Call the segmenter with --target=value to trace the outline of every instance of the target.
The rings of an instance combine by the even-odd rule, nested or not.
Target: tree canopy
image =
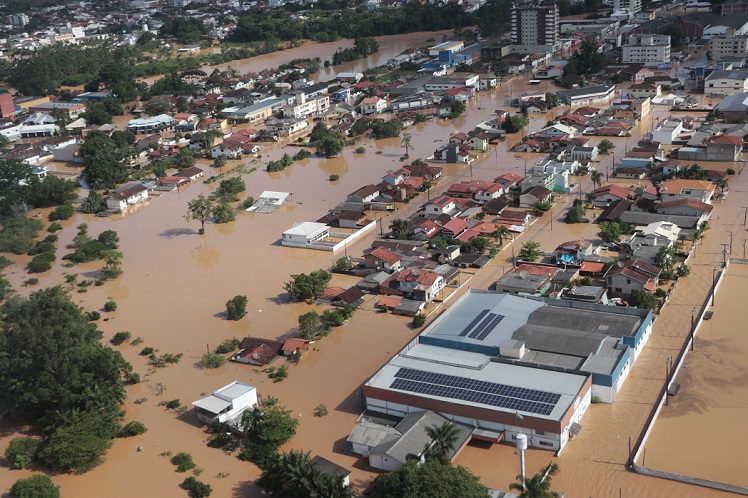
[[[420,498],[424,497],[435,498],[485,498],[489,492],[470,471],[463,467],[459,466],[454,467],[442,464],[436,461],[427,461],[426,463],[408,462],[395,471],[379,475],[373,482],[372,498]]]
[[[292,450],[287,453],[281,453],[271,460],[257,483],[276,498],[318,497],[323,498],[347,498],[355,496],[354,490],[343,482],[343,477],[338,475],[324,472],[312,464],[309,453],[296,450]]]
[[[300,274],[292,275],[290,281],[285,284],[284,288],[294,300],[307,300],[314,299],[320,294],[331,278],[331,274],[324,270],[320,269],[307,274]]]
[[[114,188],[119,183],[125,182],[128,178],[128,171],[122,160],[131,152],[128,144],[121,138],[110,137],[102,132],[95,131],[90,133],[80,148],[80,153],[85,163],[85,174],[89,184],[95,189]]]
[[[579,50],[571,56],[568,63],[564,68],[564,74],[583,76],[598,73],[603,69],[604,55],[598,51],[600,47],[591,39],[585,39],[580,46]]]

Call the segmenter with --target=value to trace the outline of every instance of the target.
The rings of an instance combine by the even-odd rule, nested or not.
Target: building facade
[[[641,0],[614,0],[613,4],[614,6],[614,11],[627,11],[632,15],[642,10],[642,4]]]
[[[558,41],[559,19],[558,5],[521,4],[513,6],[511,17],[511,37],[513,43],[523,45],[555,45]]]
[[[628,38],[628,43],[622,47],[622,62],[626,64],[643,64],[647,66],[655,66],[659,64],[669,63],[671,55],[671,37],[668,35],[633,35]]]
[[[722,36],[712,38],[709,43],[709,57],[715,60],[719,60],[726,57],[735,56],[744,56],[748,55],[748,36]]]

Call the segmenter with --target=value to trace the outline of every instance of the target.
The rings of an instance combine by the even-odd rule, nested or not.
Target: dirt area
[[[715,298],[715,306],[709,308],[714,314],[710,320],[703,321],[697,333],[694,351],[687,354],[684,367],[673,381],[681,385],[677,395],[670,398],[668,406],[663,408],[646,445],[641,464],[656,469],[741,486],[748,486],[748,476],[745,472],[741,451],[748,442],[748,429],[744,420],[748,409],[748,368],[745,363],[748,352],[748,336],[740,325],[744,303],[742,299],[748,277],[748,265],[735,263],[730,265]]]

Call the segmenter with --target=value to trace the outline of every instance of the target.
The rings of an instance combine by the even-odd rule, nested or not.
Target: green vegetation
[[[611,150],[615,148],[615,146],[612,141],[611,141],[607,139],[603,139],[598,145],[598,149],[600,153],[604,155],[608,155],[609,154]]]
[[[343,256],[336,260],[334,265],[334,269],[338,271],[344,272],[352,270],[353,266],[352,259],[348,256]]]
[[[144,356],[149,356],[153,354],[154,354],[155,351],[153,347],[145,347],[140,351],[139,355]]]
[[[113,345],[120,345],[125,342],[129,340],[131,336],[131,333],[126,331],[120,331],[115,334],[110,341]]]
[[[465,103],[458,101],[453,101],[449,107],[450,113],[449,117],[452,119],[456,119],[465,112],[466,108]]]
[[[185,452],[180,452],[173,456],[170,460],[171,463],[176,466],[176,472],[185,472],[195,467],[196,465],[193,460],[190,454]]]
[[[81,202],[80,208],[83,213],[91,214],[95,214],[106,210],[106,204],[103,198],[94,190],[90,190],[87,198]]]
[[[167,37],[172,37],[178,42],[184,44],[192,44],[198,42],[202,36],[208,34],[201,20],[177,16],[178,17],[166,18],[159,32],[160,36]]]
[[[287,367],[284,365],[278,368],[271,367],[267,369],[268,373],[268,377],[275,383],[281,382],[288,377]]]
[[[341,38],[355,38],[423,31],[435,31],[473,25],[476,16],[466,13],[455,4],[442,7],[429,4],[423,5],[416,2],[411,2],[404,6],[390,9],[369,11],[365,9],[323,10],[307,10],[303,19],[291,19],[283,9],[251,10],[240,17],[236,28],[230,35],[231,40],[237,42],[313,39],[319,41],[331,41]]]
[[[222,224],[231,222],[236,220],[234,209],[224,200],[220,200],[215,206],[212,213],[216,224]]]
[[[18,437],[11,440],[5,452],[5,458],[12,468],[17,469],[23,469],[28,467],[35,459],[40,442],[39,439],[28,437]]]
[[[403,127],[401,121],[394,119],[388,121],[371,123],[371,128],[375,139],[381,139],[398,137]]]
[[[264,469],[258,483],[268,493],[277,498],[315,497],[342,498],[351,498],[356,496],[355,491],[346,485],[342,476],[324,472],[312,464],[308,452],[292,450],[287,453],[281,453],[272,457]]]
[[[400,240],[408,240],[412,237],[414,233],[414,229],[413,225],[411,221],[407,219],[402,219],[396,218],[391,222],[389,227],[393,237]]]
[[[450,457],[451,452],[455,449],[455,445],[459,436],[459,428],[450,422],[446,422],[440,425],[426,427],[426,433],[431,440],[425,452],[424,456],[427,461],[433,460],[445,465],[451,464]]]
[[[591,39],[584,39],[577,52],[573,53],[563,71],[564,75],[585,76],[597,73],[603,69],[604,55],[599,51],[599,47],[595,41]]]
[[[202,235],[205,231],[205,223],[213,213],[215,208],[215,204],[212,198],[201,194],[198,197],[188,202],[188,210],[185,216],[186,221],[199,221],[201,225],[199,232]]]
[[[170,353],[166,353],[157,357],[154,353],[150,355],[148,365],[158,368],[163,368],[171,364],[177,364],[181,359],[183,355],[182,353],[174,354]]]
[[[122,161],[131,153],[130,146],[125,135],[114,133],[111,138],[107,134],[97,131],[88,134],[85,141],[80,148],[80,154],[86,165],[84,171],[86,178],[93,189],[115,188],[117,184],[125,182],[128,178],[128,169]]]
[[[363,146],[359,146],[354,149],[354,152],[358,154],[363,154],[366,152],[366,148]]]
[[[239,346],[240,340],[236,338],[231,338],[224,341],[215,348],[215,353],[220,354],[224,354],[232,352],[236,350]]]
[[[109,312],[115,312],[118,306],[115,300],[109,300],[105,302],[104,307],[104,311]]]
[[[291,280],[284,285],[284,289],[288,292],[291,298],[296,301],[309,300],[314,300],[322,291],[329,282],[332,276],[329,272],[321,269],[307,274],[297,274],[291,276]]]
[[[608,243],[615,243],[619,241],[623,234],[632,232],[632,227],[624,223],[616,221],[611,222],[604,222],[600,224],[600,230],[599,234],[602,240]]]
[[[211,495],[212,489],[210,485],[206,483],[202,482],[198,480],[194,477],[191,476],[186,478],[180,485],[183,489],[188,490],[188,496],[191,498],[206,498]]]
[[[310,311],[298,317],[298,326],[301,337],[307,340],[316,340],[328,334],[329,330],[322,320],[321,316],[314,311]]]
[[[339,175],[333,174],[329,176],[328,180],[332,182],[339,180]]]
[[[53,252],[44,252],[33,257],[31,261],[27,264],[26,268],[29,273],[42,273],[47,271],[51,269],[51,264],[56,258]]]
[[[239,200],[238,194],[246,190],[246,186],[241,177],[238,176],[222,180],[216,192],[216,196],[222,200],[229,202],[234,202]]]
[[[530,477],[525,476],[523,480],[519,475],[519,481],[509,484],[509,488],[520,492],[523,498],[552,498],[561,496],[558,493],[551,491],[550,482],[552,477],[558,473],[559,469],[557,464],[553,463],[546,469],[541,469],[541,471]]]
[[[412,324],[411,324],[413,328],[419,328],[424,326],[426,322],[426,318],[424,315],[418,314],[413,317]]]
[[[328,415],[328,410],[327,406],[323,404],[318,404],[315,408],[313,412],[314,416],[317,417],[322,417]]]
[[[245,411],[242,416],[241,426],[244,432],[244,437],[247,443],[241,454],[240,458],[251,461],[264,468],[271,462],[279,447],[293,437],[299,424],[298,420],[293,417],[290,410],[278,404],[278,400],[269,395],[261,405],[250,411]]]
[[[60,498],[60,494],[59,487],[53,483],[49,476],[42,474],[38,474],[27,478],[18,479],[12,486],[9,494],[9,498]]]
[[[52,233],[59,231],[63,229],[62,224],[54,222],[56,223],[51,223],[47,229],[47,232]]]
[[[372,54],[376,53],[379,49],[379,44],[374,38],[356,38],[352,48],[342,49],[338,49],[333,55],[332,64],[337,65],[358,59],[367,57]]]
[[[213,369],[218,368],[225,364],[226,359],[223,355],[210,352],[206,352],[208,353],[203,354],[199,363],[201,367]]]
[[[503,124],[504,130],[508,133],[517,133],[523,130],[529,123],[529,119],[525,115],[519,114],[514,115],[506,117]]]
[[[379,475],[373,482],[373,487],[370,497],[375,498],[405,498],[418,497],[441,498],[485,498],[488,493],[488,489],[481,485],[479,479],[464,467],[445,465],[433,460],[429,460],[422,464],[416,461],[410,461],[400,467],[396,471]]]
[[[100,233],[96,239],[92,239],[88,233],[88,225],[84,223],[78,226],[78,232],[73,240],[72,244],[67,247],[74,251],[62,258],[77,264],[104,259],[107,255],[107,251],[118,249],[119,240],[118,235],[114,230],[106,230]]]
[[[633,290],[628,300],[628,304],[635,307],[645,309],[655,309],[657,305],[657,300],[653,294],[647,291],[643,290]]]
[[[587,221],[585,216],[586,212],[584,205],[580,202],[574,200],[574,205],[568,210],[565,216],[565,222],[570,224],[583,223]]]
[[[533,262],[542,256],[539,243],[532,241],[528,241],[523,244],[521,249],[518,255],[518,258],[523,261]]]
[[[43,227],[43,223],[36,219],[28,218],[21,216],[14,216],[4,220],[2,228],[0,231],[0,252],[9,252],[15,254],[24,254],[29,252],[35,245],[35,238]]]
[[[242,295],[238,295],[231,298],[226,304],[227,319],[232,320],[239,320],[244,317],[247,313],[247,306],[248,300],[246,296]]]
[[[311,145],[315,146],[317,154],[329,158],[338,155],[343,149],[346,143],[345,138],[342,133],[330,130],[321,120],[314,127],[309,139]]]
[[[123,426],[118,432],[117,435],[118,438],[125,438],[140,435],[148,431],[143,423],[136,421],[131,421]]]

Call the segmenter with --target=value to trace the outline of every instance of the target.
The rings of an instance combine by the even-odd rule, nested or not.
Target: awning
[[[210,413],[217,414],[221,413],[222,411],[231,406],[231,402],[222,399],[213,395],[211,395],[196,401],[192,402],[193,406],[200,408]]]

